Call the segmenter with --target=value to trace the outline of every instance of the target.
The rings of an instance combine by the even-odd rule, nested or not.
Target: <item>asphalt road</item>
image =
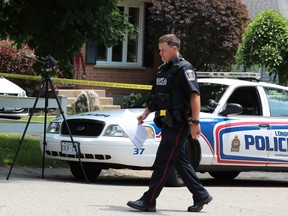
[[[99,178],[89,184],[75,180],[71,175],[69,170],[61,169],[45,169],[44,179],[41,178],[41,169],[13,168],[9,180],[6,180],[8,169],[0,167],[0,216],[93,216],[114,216],[147,215],[147,214],[163,216],[193,215],[222,216],[286,216],[288,211],[288,173],[264,173],[260,172],[242,173],[231,183],[218,183],[206,174],[199,174],[201,181],[214,198],[210,204],[205,206],[201,213],[190,213],[186,211],[188,206],[192,204],[191,195],[185,187],[177,188],[165,187],[157,201],[157,213],[146,213],[138,212],[126,206],[127,201],[137,199],[146,191],[151,171],[112,170],[103,172]]]

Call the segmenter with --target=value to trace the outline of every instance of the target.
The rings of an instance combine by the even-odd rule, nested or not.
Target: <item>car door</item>
[[[270,144],[266,146],[269,153],[269,159],[268,166],[286,166],[287,168],[288,162],[288,91],[281,89],[274,88],[268,87],[264,88],[268,104],[270,113],[270,121],[269,126],[271,134]]]
[[[269,118],[263,116],[262,103],[257,86],[242,86],[234,89],[228,98],[226,104],[231,103],[241,104],[243,112],[238,115],[228,116],[225,120],[218,123],[215,127],[214,132],[216,148],[216,159],[213,163],[224,165],[229,165],[261,166],[265,167],[268,160],[268,151],[266,150],[266,146],[270,139],[269,122]]]

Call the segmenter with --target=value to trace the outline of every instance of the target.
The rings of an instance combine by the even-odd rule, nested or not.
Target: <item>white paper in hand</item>
[[[136,147],[139,148],[143,146],[143,144],[148,137],[148,134],[145,128],[141,123],[139,126],[136,116],[130,113],[129,110],[125,110],[124,114],[123,115],[118,123],[120,127],[121,127],[131,140]]]

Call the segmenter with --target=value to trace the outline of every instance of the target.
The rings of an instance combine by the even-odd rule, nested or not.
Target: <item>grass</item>
[[[42,167],[42,159],[43,155],[40,149],[40,138],[32,136],[25,136],[25,137],[20,147],[14,166],[17,167],[27,167],[38,168]],[[0,133],[0,166],[11,166],[21,139],[21,135],[9,134],[5,133]],[[59,168],[68,167],[67,163],[62,161],[49,159],[45,159],[45,167]]]
[[[38,116],[34,115],[36,116],[32,116],[31,122],[35,122],[44,123],[44,116]],[[57,117],[55,116],[47,116],[47,123],[48,123]],[[22,116],[21,121],[27,122],[29,118],[29,116],[25,116],[27,117],[23,117]]]

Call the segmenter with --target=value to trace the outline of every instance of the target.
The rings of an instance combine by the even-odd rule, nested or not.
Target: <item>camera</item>
[[[43,60],[45,68],[49,69],[55,67],[53,66],[57,65],[58,61],[55,60],[51,55],[47,55]]]

